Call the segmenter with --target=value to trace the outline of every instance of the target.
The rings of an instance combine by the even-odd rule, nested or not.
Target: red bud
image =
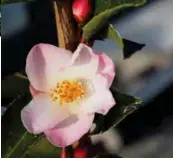
[[[73,14],[76,21],[80,24],[85,22],[89,17],[91,10],[92,6],[91,8],[90,0],[74,0],[72,8]]]
[[[76,148],[74,151],[74,155],[73,153],[74,157],[75,158],[87,158],[87,150],[85,149],[80,148]]]

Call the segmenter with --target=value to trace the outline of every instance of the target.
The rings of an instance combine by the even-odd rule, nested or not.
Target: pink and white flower
[[[73,54],[70,51],[47,44],[38,44],[32,48],[28,55],[26,63],[26,71],[31,85],[30,87],[30,91],[33,96],[33,98],[29,104],[25,106],[21,113],[22,122],[28,131],[35,134],[44,133],[50,142],[54,145],[60,147],[64,147],[72,144],[89,131],[92,125],[95,113],[100,113],[104,115],[115,105],[114,99],[109,89],[115,75],[113,62],[105,53],[95,54],[90,47],[89,47],[81,43]]]

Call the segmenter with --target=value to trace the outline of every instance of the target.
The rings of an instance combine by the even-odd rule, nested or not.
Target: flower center
[[[70,103],[78,99],[80,99],[84,96],[85,92],[84,91],[84,87],[81,82],[76,80],[75,81],[71,81],[65,80],[61,82],[59,82],[57,83],[56,88],[50,90],[51,93],[50,96],[53,102],[59,101],[60,106],[61,105],[65,103]]]

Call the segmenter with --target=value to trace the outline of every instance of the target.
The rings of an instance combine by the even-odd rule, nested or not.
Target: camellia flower
[[[28,131],[35,134],[44,133],[50,142],[54,145],[60,147],[64,147],[72,144],[89,131],[92,125],[95,113],[100,113],[104,115],[108,112],[111,107],[115,105],[114,99],[109,89],[115,75],[113,61],[105,54],[97,54],[93,53],[92,49],[84,44],[80,44],[73,55],[70,51],[47,44],[38,44],[32,48],[28,55],[26,63],[26,72],[30,82],[30,90],[33,98],[29,104],[25,106],[21,113],[22,122]]]

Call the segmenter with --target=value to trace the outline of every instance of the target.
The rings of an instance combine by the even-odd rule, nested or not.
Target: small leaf
[[[124,50],[123,51],[124,59],[126,59],[130,57],[136,52],[142,49],[145,45],[146,44],[140,44],[126,39],[122,39],[120,35],[116,29],[114,28],[112,24],[110,24],[108,25],[102,29],[98,33],[94,38],[99,40],[109,39],[117,42],[119,47]]]
[[[35,0],[1,0],[1,4],[5,4],[14,3],[27,2],[33,2]]]
[[[136,42],[131,41],[126,39],[123,39],[124,47],[123,49],[124,59],[126,59],[130,57],[136,52],[142,49],[145,45],[146,44],[140,44]]]
[[[117,42],[118,45],[122,50],[124,47],[123,41],[119,33],[112,24],[109,24],[98,33],[99,39],[103,40],[105,39],[109,39]]]
[[[1,126],[2,139],[1,144],[3,145],[2,148],[1,154],[3,158],[9,158],[36,157],[58,157],[58,154],[60,149],[54,146],[45,138],[43,134],[35,135],[32,134],[28,132],[27,131],[23,125],[21,119],[21,111],[24,106],[31,100],[31,96],[27,93],[18,96],[18,98],[13,101],[8,108],[4,114],[2,115]]]
[[[110,17],[116,14],[123,9],[131,7],[137,7],[142,5],[147,1],[145,0],[126,0],[125,2],[122,0],[118,2],[120,3],[116,3],[110,6],[112,7],[110,9],[109,7],[104,10],[104,9],[92,18],[83,28],[83,37],[84,41],[87,41],[94,35],[102,28],[107,24]],[[97,5],[104,5],[106,3],[112,4],[113,1],[116,1],[114,0],[105,0],[101,3],[96,3],[95,9],[97,12]]]
[[[139,106],[142,102],[143,101],[139,98],[134,97],[117,91],[112,91],[114,97],[116,102],[116,104],[105,116],[98,114],[96,115],[95,120],[96,127],[91,134],[91,135],[105,132],[106,131],[111,128],[115,127],[116,126],[129,115],[139,108]]]

